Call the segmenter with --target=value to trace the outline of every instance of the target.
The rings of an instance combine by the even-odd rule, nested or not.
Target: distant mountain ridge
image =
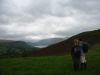
[[[20,48],[23,44],[23,48],[31,48],[31,46],[29,46],[26,42],[22,41],[18,41],[10,40],[0,40],[0,45],[5,46],[6,45],[10,47],[15,47],[16,48],[20,46]]]
[[[32,43],[29,43],[33,46],[38,46],[36,47],[41,46],[45,46],[43,47],[48,46],[54,44],[55,44],[64,40],[64,38],[51,38],[47,39],[41,40],[40,41]]]
[[[8,43],[6,42],[14,42],[14,40],[12,40],[0,39],[0,43],[4,42]]]

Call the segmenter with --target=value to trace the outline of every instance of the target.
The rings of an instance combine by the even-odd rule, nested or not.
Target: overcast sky
[[[22,40],[39,40],[48,38],[61,37],[69,37],[75,34],[82,32],[91,30],[100,29],[100,0],[0,0],[0,39],[5,39]]]

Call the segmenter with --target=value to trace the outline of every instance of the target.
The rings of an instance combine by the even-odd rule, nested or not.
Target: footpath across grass
[[[71,57],[70,55],[62,56],[57,56],[41,57],[35,57],[19,58],[12,58],[4,59],[0,59],[0,75],[99,75],[100,73],[100,44],[95,45],[92,49],[90,49],[87,55],[88,65],[88,67],[86,71],[84,71],[74,72],[73,69]]]

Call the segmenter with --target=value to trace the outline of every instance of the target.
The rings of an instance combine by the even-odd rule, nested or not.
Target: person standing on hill
[[[74,40],[74,45],[71,50],[71,55],[72,57],[74,70],[76,71],[80,70],[80,58],[81,54],[80,47],[80,41],[77,39]]]
[[[80,60],[81,64],[80,65],[81,70],[86,70],[87,66],[86,54],[88,51],[88,43],[83,41],[82,39],[79,39],[80,43],[80,49],[81,53]]]

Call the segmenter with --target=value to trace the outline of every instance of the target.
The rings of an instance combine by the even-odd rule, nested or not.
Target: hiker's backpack
[[[87,43],[83,43],[83,52],[86,53],[88,52],[89,46]]]

